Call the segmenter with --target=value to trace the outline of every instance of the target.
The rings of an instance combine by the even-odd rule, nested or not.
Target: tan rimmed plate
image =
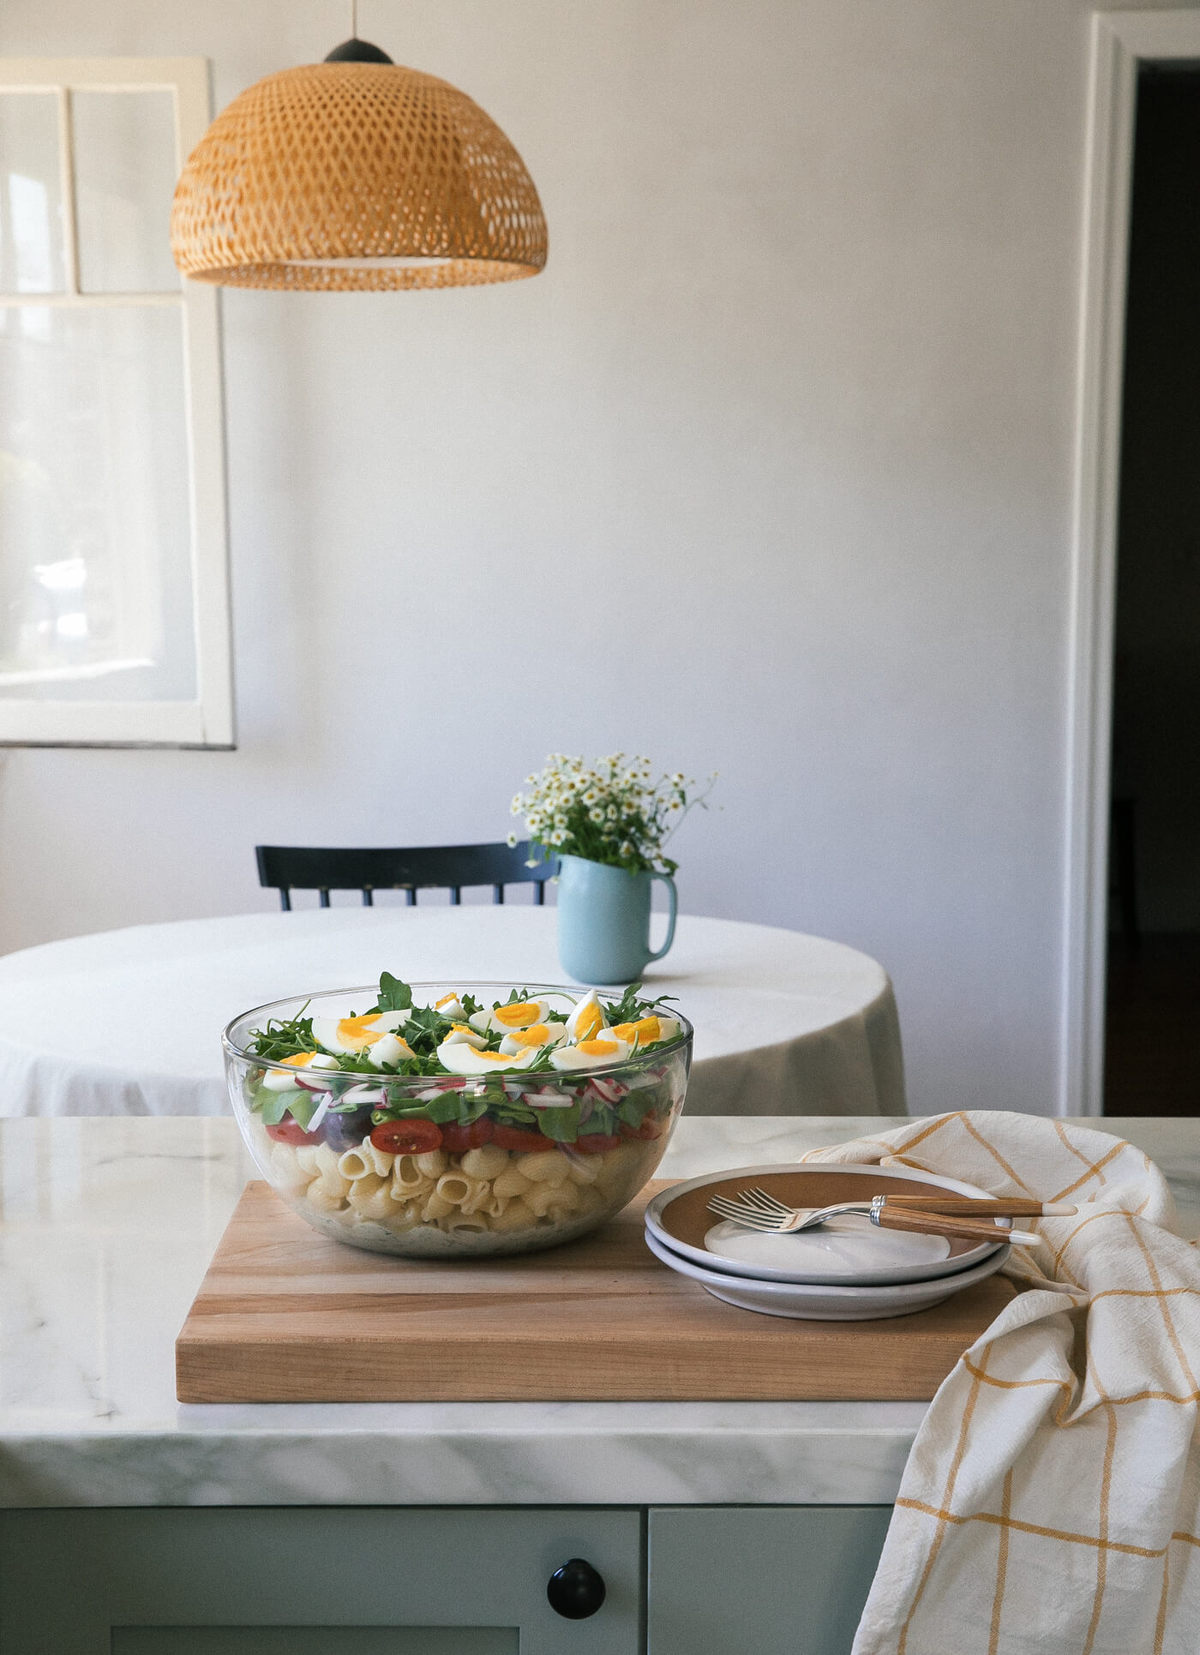
[[[937,1193],[989,1197],[989,1192],[971,1184],[939,1175],[860,1166],[774,1164],[713,1173],[677,1184],[655,1196],[644,1214],[647,1232],[672,1253],[710,1272],[758,1281],[836,1286],[872,1286],[925,1281],[973,1270],[1006,1245],[1003,1226],[998,1223],[996,1244],[948,1238],[944,1251],[921,1236],[883,1230],[864,1220],[840,1220],[812,1231],[772,1239],[772,1259],[778,1259],[780,1246],[795,1250],[795,1263],[766,1263],[720,1252],[720,1234],[729,1232],[706,1207],[714,1194],[732,1198],[757,1185],[790,1206],[813,1208],[845,1201],[868,1201],[878,1194],[916,1195]]]

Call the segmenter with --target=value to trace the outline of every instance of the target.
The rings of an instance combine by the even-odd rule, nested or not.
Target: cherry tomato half
[[[647,1116],[635,1127],[623,1122],[619,1124],[618,1130],[621,1137],[628,1140],[650,1140],[657,1139],[662,1133],[662,1125],[651,1116]]]
[[[538,1151],[553,1147],[553,1141],[546,1138],[538,1131],[527,1130],[497,1122],[494,1127],[492,1141],[500,1147],[514,1152],[523,1153]]]
[[[436,1123],[426,1118],[418,1117],[385,1122],[373,1128],[370,1135],[371,1143],[382,1151],[395,1154],[417,1154],[429,1152],[442,1146],[443,1138],[442,1130]]]
[[[450,1153],[460,1154],[471,1149],[480,1147],[493,1140],[494,1127],[491,1120],[484,1116],[469,1124],[449,1123],[443,1126],[441,1148]]]
[[[622,1139],[615,1135],[593,1134],[583,1134],[578,1137],[573,1147],[583,1154],[593,1154],[605,1152],[619,1145]]]
[[[266,1130],[272,1140],[293,1145],[313,1144],[322,1142],[321,1133],[311,1134],[293,1118],[271,1125],[267,1125]]]

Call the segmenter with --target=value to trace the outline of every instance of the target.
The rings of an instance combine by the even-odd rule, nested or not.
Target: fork
[[[815,1209],[798,1209],[787,1207],[760,1189],[751,1189],[732,1199],[715,1195],[706,1205],[717,1216],[739,1223],[747,1228],[776,1233],[797,1233],[823,1224],[831,1217],[847,1214],[864,1216],[881,1228],[938,1234],[982,1241],[1001,1241],[1024,1245],[1035,1245],[1040,1239],[1035,1232],[1000,1228],[991,1220],[933,1213],[928,1211],[893,1207],[883,1195],[866,1202],[846,1202]]]

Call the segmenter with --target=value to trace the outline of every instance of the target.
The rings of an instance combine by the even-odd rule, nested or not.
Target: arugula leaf
[[[448,1030],[452,1021],[430,1007],[413,1008],[403,1032],[404,1037],[412,1049],[425,1056],[435,1050],[441,1039]]]
[[[413,1006],[411,987],[386,971],[381,974],[379,986],[379,1010],[384,1011],[407,1010]]]
[[[620,1000],[614,1003],[608,1003],[605,1008],[610,1026],[637,1020],[643,1003],[638,996],[642,984],[636,983],[628,986]]]

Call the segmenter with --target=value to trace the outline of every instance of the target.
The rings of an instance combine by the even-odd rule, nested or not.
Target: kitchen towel
[[[995,1193],[1077,1203],[1075,1217],[1018,1221],[1040,1230],[1038,1247],[1012,1249],[1006,1271],[1023,1289],[960,1360],[931,1403],[910,1453],[882,1554],[853,1647],[854,1655],[1195,1655],[1200,1648],[1200,1445],[1196,1440],[1200,1374],[1200,1252],[1176,1232],[1173,1202],[1165,1178],[1143,1152],[1111,1134],[1019,1113],[958,1111],[803,1157],[927,1170],[968,1180]]]

